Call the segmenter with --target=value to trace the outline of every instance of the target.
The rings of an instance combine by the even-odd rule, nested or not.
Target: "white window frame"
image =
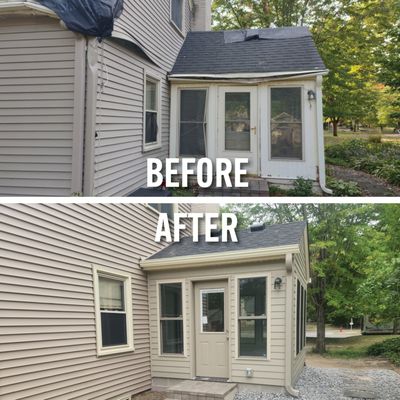
[[[161,120],[162,122],[161,113],[162,92],[161,87],[161,78],[154,75],[145,71],[144,76],[144,80],[143,87],[144,85],[143,102],[143,152],[146,152],[161,148],[162,144],[162,133]],[[157,112],[157,124],[158,128],[157,137],[157,141],[153,143],[146,143],[146,115],[147,111]],[[152,83],[156,84],[157,105],[156,110],[147,110],[147,81],[151,81]]]
[[[185,28],[185,1],[187,0],[181,0],[182,2],[181,6],[182,8],[182,20],[181,22],[182,28],[179,28],[179,27],[175,22],[172,17],[172,4],[173,0],[170,0],[170,21],[171,25],[175,28],[180,35],[184,37],[185,36],[184,32]]]
[[[268,113],[269,117],[268,126],[268,135],[269,133],[268,141],[269,145],[268,154],[268,159],[273,162],[275,161],[279,162],[280,161],[295,162],[302,163],[306,162],[306,158],[305,133],[305,115],[306,117],[305,108],[305,102],[304,95],[305,89],[304,85],[295,84],[291,85],[272,85],[268,87]],[[301,101],[302,123],[302,159],[290,158],[273,158],[272,155],[272,89],[292,89],[294,88],[301,89]]]
[[[129,352],[134,352],[133,324],[132,303],[132,282],[130,274],[124,274],[113,268],[99,266],[93,265],[93,280],[95,309],[96,331],[97,353],[98,356],[103,356]],[[124,302],[126,318],[127,340],[127,345],[122,345],[110,347],[104,347],[102,344],[101,309],[100,311],[100,298],[99,277],[104,277],[122,281],[124,284]]]
[[[158,351],[158,356],[164,358],[187,358],[186,318],[185,288],[185,280],[181,279],[173,279],[169,280],[162,280],[156,281],[156,292],[157,310],[157,329]],[[166,284],[173,284],[180,283],[182,288],[182,303],[183,325],[183,353],[179,354],[167,353],[162,353],[161,324],[161,297],[160,295],[161,285]]]
[[[271,273],[257,273],[253,274],[252,273],[235,276],[235,286],[236,298],[235,302],[236,306],[235,319],[235,342],[236,340],[235,359],[238,360],[260,360],[271,361],[271,290]],[[251,278],[266,278],[266,303],[266,325],[267,323],[266,331],[267,339],[266,337],[267,344],[266,353],[266,357],[260,356],[240,356],[240,342],[239,329],[240,307],[240,292],[239,281],[243,279],[249,279]],[[255,319],[253,316],[247,319]]]

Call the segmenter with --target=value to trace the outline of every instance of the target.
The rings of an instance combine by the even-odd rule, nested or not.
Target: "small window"
[[[307,311],[306,313],[307,305],[307,292],[299,280],[297,280],[297,290],[296,313],[296,354],[299,354],[304,348],[306,344],[306,321]]]
[[[184,354],[183,324],[182,297],[182,283],[169,283],[160,285],[160,317],[161,349],[161,354]]]
[[[303,160],[303,132],[302,109],[302,88],[271,88],[271,159],[284,159]]]
[[[96,303],[97,345],[99,355],[110,354],[118,352],[133,350],[133,333],[131,306],[132,301],[131,290],[131,281],[129,276],[123,276],[116,274],[108,269],[100,269],[94,268],[94,275],[95,299]]]
[[[201,315],[202,319],[201,328],[202,333],[221,333],[225,332],[225,314],[224,307],[225,301],[224,299],[225,293],[224,289],[211,289],[207,290],[200,290],[201,300]]]
[[[239,279],[239,319],[238,323],[239,341],[239,356],[262,357],[267,357],[267,277]]]
[[[159,94],[160,82],[152,78],[146,77],[145,88],[145,130],[144,146],[145,150],[150,149],[156,146],[160,146],[160,98]]]
[[[148,205],[158,212],[168,214],[169,219],[173,220],[172,219],[174,218],[175,208],[174,204],[159,204],[153,203]]]
[[[189,90],[180,90],[180,155],[185,156],[206,157],[206,110],[207,90],[203,89]]]
[[[184,0],[171,0],[171,20],[176,27],[182,32],[183,30],[183,19],[184,11],[183,13]]]

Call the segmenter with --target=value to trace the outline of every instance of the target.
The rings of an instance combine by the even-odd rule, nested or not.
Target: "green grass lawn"
[[[344,358],[346,359],[367,357],[367,349],[371,344],[379,343],[391,338],[400,337],[397,335],[369,335],[365,336],[359,336],[347,338],[343,338],[333,339],[330,338],[326,339],[326,344],[327,351],[326,356],[334,358]],[[315,341],[314,337],[307,340],[308,344],[314,347]]]
[[[372,137],[382,137],[382,142],[391,142],[400,144],[400,139],[399,135],[394,135],[392,129],[385,129],[383,136],[379,130],[367,132],[357,132],[357,133],[345,131],[339,131],[338,137],[334,137],[332,132],[325,131],[325,146],[328,147],[336,144],[340,144],[346,141],[355,139],[368,140]]]

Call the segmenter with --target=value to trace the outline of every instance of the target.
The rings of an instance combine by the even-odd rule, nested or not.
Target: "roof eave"
[[[206,80],[213,80],[217,81],[222,80],[229,80],[252,79],[266,79],[270,80],[275,79],[288,79],[304,77],[324,76],[328,74],[330,70],[324,69],[319,70],[291,71],[283,72],[261,73],[243,73],[221,74],[169,74],[169,81]]]
[[[46,7],[39,4],[35,3],[20,1],[16,1],[14,2],[0,3],[0,15],[5,14],[40,15],[45,15],[59,19],[56,13]]]
[[[298,243],[293,245],[288,245],[265,248],[223,252],[218,252],[199,255],[192,255],[166,258],[146,259],[141,262],[141,268],[145,271],[150,272],[171,270],[199,268],[213,266],[213,267],[246,263],[262,262],[262,261],[285,258],[286,254],[296,254],[301,251]]]

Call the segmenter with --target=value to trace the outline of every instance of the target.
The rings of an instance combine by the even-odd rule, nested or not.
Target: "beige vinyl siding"
[[[300,253],[295,255],[293,259],[293,303],[292,307],[293,313],[292,336],[292,385],[295,385],[304,367],[306,356],[306,351],[305,347],[297,356],[296,354],[296,344],[297,336],[296,338],[297,314],[297,280],[299,280],[306,289],[307,287],[306,255],[305,253],[306,249],[305,244],[305,238],[301,239],[300,249]]]
[[[124,13],[116,23],[116,32],[132,35],[142,46],[155,64],[148,61],[139,54],[115,41],[107,40],[98,49],[99,76],[98,81],[96,131],[94,166],[94,183],[93,196],[125,196],[146,185],[147,157],[164,159],[169,155],[170,92],[167,75],[171,70],[185,38],[170,24],[170,0],[153,1],[149,0],[125,1]],[[144,86],[146,73],[160,80],[161,90],[161,147],[150,151],[143,151],[144,119]],[[185,33],[190,29],[190,11],[188,1],[185,1]],[[104,82],[103,91],[100,85]]]
[[[284,281],[286,274],[284,260],[256,265],[252,264],[228,267],[209,268],[187,271],[155,272],[149,274],[149,296],[152,368],[152,377],[157,378],[191,379],[195,376],[194,345],[193,294],[192,282],[198,280],[229,279],[230,323],[230,343],[231,381],[241,383],[280,386],[284,386],[285,360],[285,307],[286,303],[285,292],[285,286],[279,291],[273,290],[273,283],[276,277],[281,277]],[[271,295],[271,313],[268,317],[268,324],[270,324],[271,335],[268,339],[271,351],[270,360],[236,358],[236,337],[237,333],[236,308],[236,277],[260,272],[266,274],[271,273],[271,278],[268,289]],[[186,357],[177,357],[159,356],[159,345],[157,311],[157,296],[156,289],[157,281],[170,280],[184,280],[185,286],[185,329]],[[248,367],[254,369],[254,378],[245,378],[245,371]]]
[[[2,296],[0,315],[0,373],[1,377],[0,390],[2,400],[44,400],[48,399],[67,400],[95,400],[118,399],[126,395],[140,392],[151,388],[148,303],[146,274],[139,267],[140,257],[147,257],[160,249],[161,245],[154,243],[154,235],[158,216],[145,205],[17,205],[0,205],[0,233],[2,250],[0,256],[0,289]],[[92,264],[113,268],[132,276],[134,340],[135,352],[97,358],[96,351],[95,316],[92,269]]]
[[[73,163],[79,170],[79,151],[73,156],[74,139],[78,141],[84,127],[79,124],[76,107],[83,96],[82,85],[77,85],[81,60],[76,59],[78,53],[77,35],[61,27],[59,21],[53,18],[34,16],[8,16],[0,16],[0,196],[69,196],[75,191],[81,191],[80,176],[76,177],[77,181],[73,183]]]

